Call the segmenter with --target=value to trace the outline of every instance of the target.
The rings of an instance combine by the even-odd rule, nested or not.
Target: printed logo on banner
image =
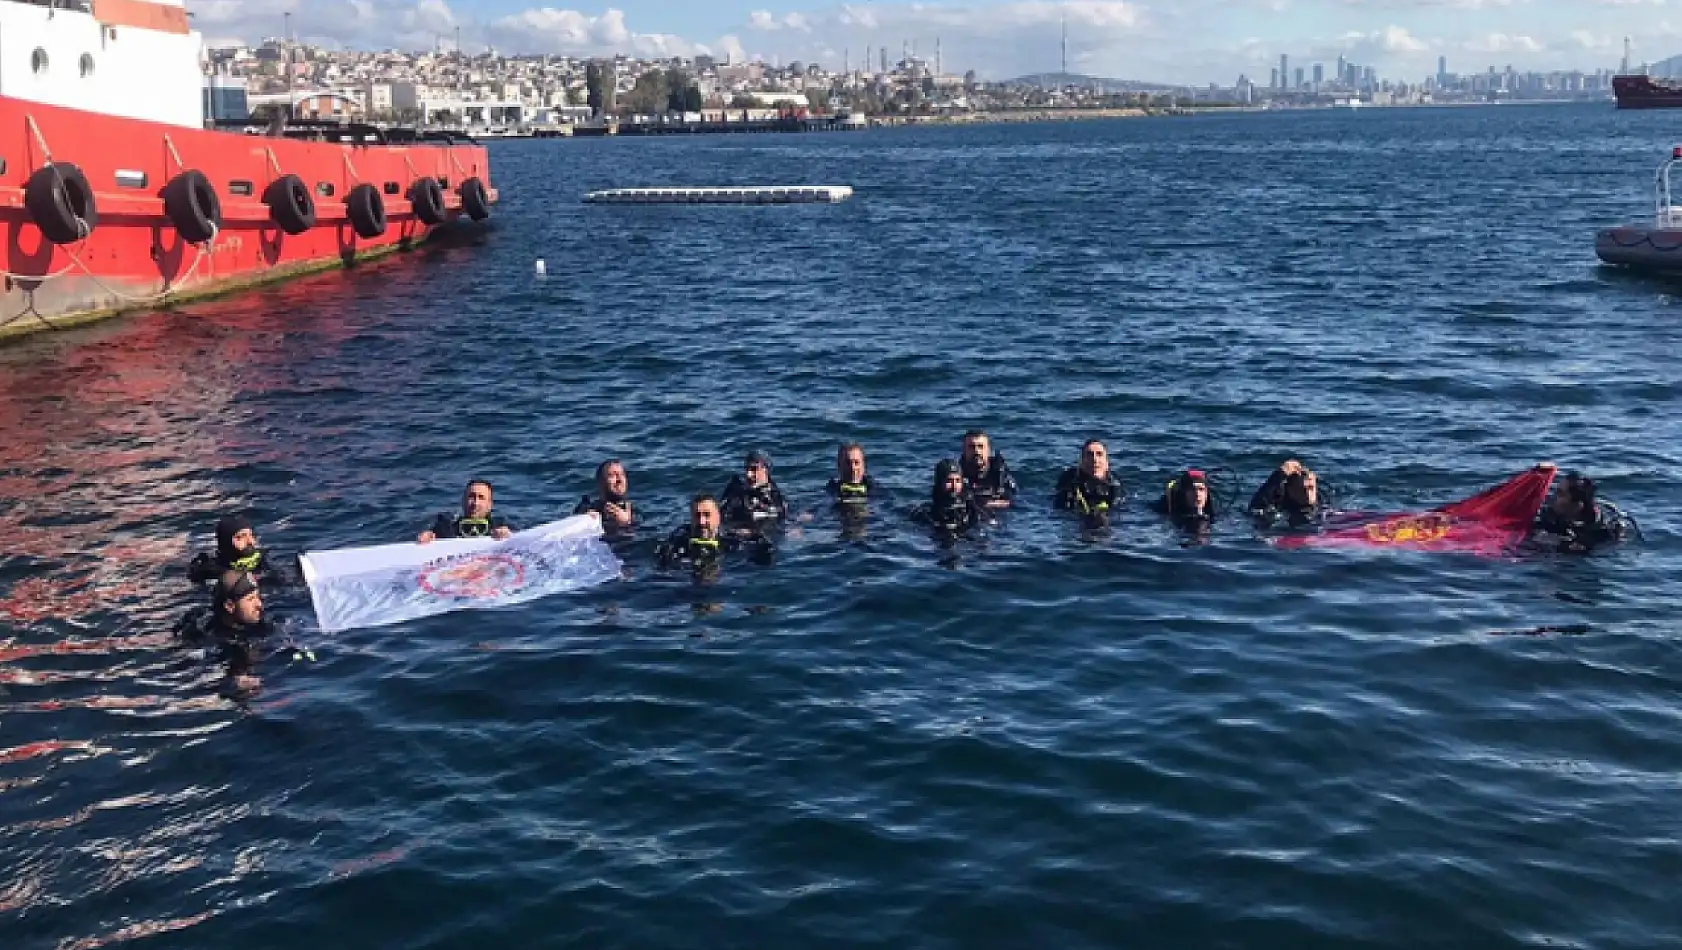
[[[422,589],[435,596],[473,600],[495,600],[517,592],[525,585],[527,568],[520,556],[503,553],[480,553],[447,558],[429,564],[420,571],[416,581]]]

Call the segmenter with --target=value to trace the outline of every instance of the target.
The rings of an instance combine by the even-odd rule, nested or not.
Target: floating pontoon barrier
[[[648,204],[758,204],[837,203],[851,197],[854,190],[849,186],[755,186],[751,187],[694,187],[613,189],[588,193],[584,200],[588,203]]]

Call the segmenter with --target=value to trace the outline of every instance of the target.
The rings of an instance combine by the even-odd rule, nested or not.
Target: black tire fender
[[[296,174],[286,174],[274,180],[265,190],[263,200],[270,210],[270,218],[281,230],[290,235],[302,234],[314,227],[316,220],[316,209],[313,195],[308,185]]]
[[[28,179],[25,189],[25,207],[33,221],[48,241],[60,245],[70,244],[83,239],[94,231],[98,220],[95,197],[91,185],[79,167],[72,163],[54,162],[37,169]]]
[[[221,227],[222,215],[220,200],[208,177],[199,170],[189,169],[180,173],[164,187],[163,196],[165,214],[185,241],[194,244],[209,242]]]
[[[425,225],[432,226],[444,223],[448,218],[442,186],[435,177],[421,177],[414,182],[410,190],[410,203],[415,216]]]
[[[461,182],[458,191],[462,204],[462,209],[473,221],[483,221],[490,216],[490,205],[486,186],[479,177],[470,177]]]
[[[385,232],[387,223],[383,197],[378,187],[367,183],[355,185],[345,197],[347,215],[356,233],[364,239],[377,238]]]

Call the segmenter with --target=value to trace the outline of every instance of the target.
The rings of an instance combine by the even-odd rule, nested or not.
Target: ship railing
[[[1682,209],[1673,205],[1670,175],[1672,167],[1682,160],[1682,146],[1673,147],[1672,156],[1662,164],[1655,177],[1655,206],[1654,223],[1656,228],[1664,229],[1682,227]]]
[[[92,14],[92,0],[7,0],[7,2],[23,3],[30,5],[46,7],[50,10],[63,10]]]
[[[469,135],[451,130],[426,130],[407,127],[384,127],[368,123],[330,120],[289,119],[276,131],[274,126],[265,120],[253,117],[241,119],[217,119],[213,124],[215,128],[232,131],[243,130],[249,134],[341,143],[381,145],[408,144],[473,145],[479,144]]]

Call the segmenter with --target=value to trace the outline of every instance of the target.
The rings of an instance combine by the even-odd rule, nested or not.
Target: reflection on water
[[[486,238],[217,302],[43,337],[0,351],[0,782],[0,950],[113,946],[1023,947],[1642,947],[1672,939],[1678,676],[1667,605],[1676,601],[1678,327],[1664,290],[1595,271],[1586,235],[1639,199],[1659,121],[1594,108],[1230,117],[837,136],[498,143],[499,228]],[[221,513],[246,512],[275,553],[409,539],[475,475],[495,480],[498,510],[524,525],[566,515],[604,457],[624,458],[643,528],[619,545],[626,580],[567,597],[325,637],[313,632],[307,591],[269,588],[264,599],[314,661],[280,643],[261,665],[263,690],[240,705],[222,696],[219,659],[174,638],[174,624],[203,598],[184,573]],[[1642,517],[1647,542],[1587,559],[1281,551],[1234,518],[1186,535],[1144,508],[1175,470],[1227,467],[1242,497],[1286,456],[1308,459],[1349,509],[1404,510],[1457,499],[1545,458],[1602,475],[1603,492]],[[778,482],[809,520],[781,535],[771,565],[729,562],[706,582],[653,569],[652,548],[757,445],[775,449]],[[974,537],[945,545],[906,516],[969,427],[987,427],[1023,485],[1022,502]],[[805,176],[859,187],[849,204],[806,208],[604,208],[575,201],[586,189],[702,178],[745,183]],[[1097,532],[1051,508],[1051,486],[1090,436],[1105,437],[1132,499]],[[836,444],[858,438],[893,498],[859,520],[827,506]]]

